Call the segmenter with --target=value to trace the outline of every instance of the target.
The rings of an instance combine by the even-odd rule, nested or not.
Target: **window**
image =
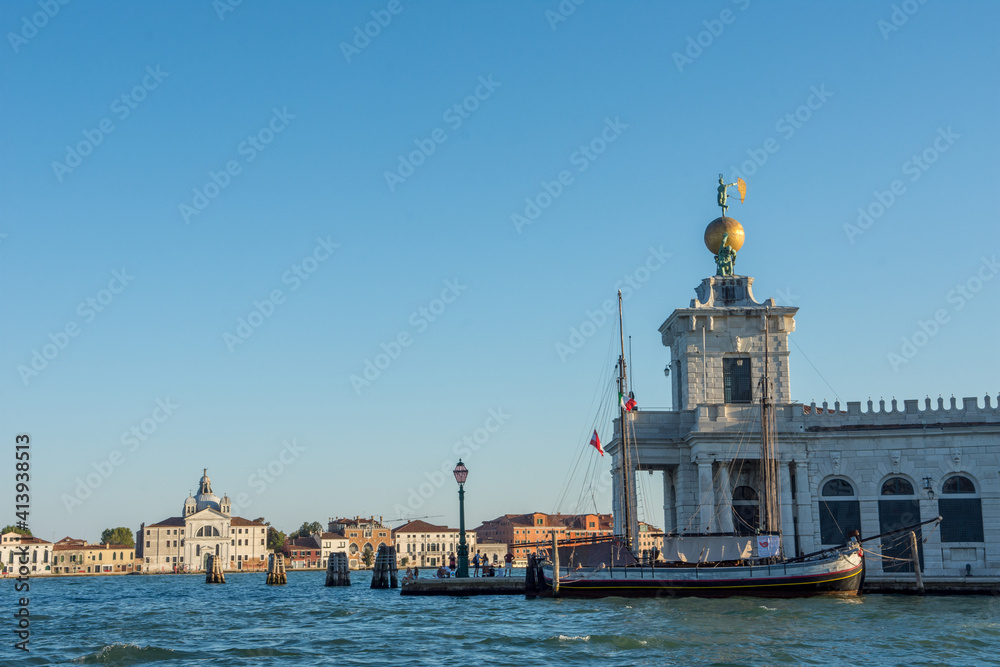
[[[749,357],[731,357],[723,359],[724,398],[726,403],[750,403],[752,399],[751,382],[751,365]]]
[[[919,501],[915,496],[913,483],[903,477],[897,476],[885,480],[880,489],[880,498],[878,502],[880,533],[884,533],[915,525],[920,522],[920,514]],[[885,573],[913,572],[910,531],[892,534],[881,539],[881,551],[883,556],[882,569]],[[920,526],[911,530],[916,534],[920,564],[923,569],[922,539]]]
[[[881,491],[881,496],[895,495],[906,496],[910,496],[914,495],[914,489],[912,484],[907,480],[901,477],[894,477],[883,483]]]
[[[847,535],[852,531],[861,529],[860,510],[860,503],[853,486],[848,480],[836,478],[828,480],[821,488],[821,497],[819,502],[821,543],[829,545],[839,545],[847,542]]]
[[[984,537],[981,499],[977,494],[975,485],[970,478],[963,475],[955,475],[946,479],[942,485],[942,497],[938,502],[938,513],[943,519],[940,525],[942,542],[984,542]]]

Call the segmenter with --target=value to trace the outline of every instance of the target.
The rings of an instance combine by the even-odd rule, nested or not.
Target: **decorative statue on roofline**
[[[741,203],[745,200],[746,190],[746,182],[741,178],[737,178],[735,183],[726,184],[721,173],[717,190],[717,202],[722,210],[723,215],[710,223],[705,232],[705,242],[707,247],[715,256],[718,276],[729,276],[734,275],[736,254],[744,244],[745,235],[742,225],[734,219],[727,216],[728,202],[728,187],[736,186],[740,194]]]
[[[736,258],[736,251],[728,245],[728,234],[724,234],[719,253],[716,255],[717,275],[722,276],[730,276],[734,275],[734,271]]]

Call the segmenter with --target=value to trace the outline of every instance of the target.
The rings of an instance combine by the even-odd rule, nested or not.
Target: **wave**
[[[82,664],[93,664],[126,665],[163,660],[174,660],[185,657],[184,654],[170,649],[151,646],[141,647],[135,644],[117,643],[107,645],[97,652],[73,659],[72,662]]]

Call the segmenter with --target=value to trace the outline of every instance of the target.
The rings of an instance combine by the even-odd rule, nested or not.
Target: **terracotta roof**
[[[299,538],[294,538],[285,542],[285,547],[292,547],[316,549],[320,546],[310,537],[297,537]]]
[[[155,524],[148,524],[145,528],[156,527],[185,527],[185,521],[183,517],[170,517]]]
[[[325,532],[320,534],[321,539],[338,539],[345,540],[348,538],[341,533]]]
[[[4,536],[11,535],[16,535],[20,544],[33,544],[37,545],[42,544],[50,544],[48,541],[32,536],[23,535],[14,531],[4,533]]]
[[[581,514],[577,515],[559,514],[547,514],[539,512],[520,514],[506,514],[491,521],[487,521],[479,529],[488,528],[487,524],[497,523],[505,519],[513,525],[531,527],[552,527],[573,528],[583,530],[591,529],[586,525],[586,517],[591,516],[597,517],[599,523],[595,529],[603,530],[610,529],[612,518],[612,514]],[[536,523],[535,518],[542,518],[543,524]]]
[[[242,517],[233,516],[231,519],[231,526],[255,526],[264,527],[267,525],[262,522],[249,520]]]
[[[413,520],[393,530],[393,534],[402,533],[443,533],[445,532],[456,533],[460,531],[457,529],[434,525],[421,520]]]

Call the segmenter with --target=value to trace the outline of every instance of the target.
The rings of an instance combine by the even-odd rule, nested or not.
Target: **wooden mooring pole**
[[[552,589],[553,597],[558,597],[559,593],[560,577],[560,568],[558,546],[558,540],[556,532],[553,529],[552,536],[552,544],[553,552],[552,556],[553,568],[553,580]]]
[[[329,555],[326,577],[325,586],[329,587],[336,586],[351,586],[348,557],[347,552],[334,552]]]
[[[287,576],[284,563],[283,554],[279,553],[275,553],[270,556],[266,581],[266,585],[283,585],[287,584]]]
[[[211,584],[225,584],[225,578],[221,566],[220,557],[211,554],[207,566],[206,583]]]
[[[918,542],[915,531],[910,531],[910,545],[913,565],[916,583],[916,588],[919,594],[924,594],[924,587],[919,556],[919,549]]]
[[[398,588],[398,579],[395,547],[380,544],[376,557],[373,569],[373,574],[370,588],[381,589]]]

